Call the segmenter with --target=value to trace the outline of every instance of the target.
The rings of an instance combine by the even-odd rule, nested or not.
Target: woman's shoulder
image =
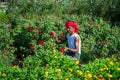
[[[80,36],[76,33],[74,33],[74,35],[75,37]]]
[[[75,33],[74,35],[76,39],[77,37],[81,40],[80,36],[78,35],[80,34]]]

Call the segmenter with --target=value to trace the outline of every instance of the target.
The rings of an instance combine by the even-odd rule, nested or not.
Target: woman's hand
[[[65,51],[66,51],[70,48],[67,47],[65,47]]]

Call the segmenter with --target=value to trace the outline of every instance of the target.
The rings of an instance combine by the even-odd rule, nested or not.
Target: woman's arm
[[[60,39],[57,38],[59,37],[54,36],[55,39],[57,43],[58,43],[68,40],[66,39],[68,38],[64,37]]]
[[[53,31],[51,31],[50,34],[54,37],[56,42],[59,43],[67,40],[67,38],[65,37],[63,37],[59,39],[58,38],[56,35],[57,34]]]

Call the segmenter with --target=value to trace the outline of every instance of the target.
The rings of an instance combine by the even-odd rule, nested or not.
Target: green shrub
[[[119,62],[115,59],[114,54],[112,58],[105,58],[101,59],[95,58],[97,59],[93,62],[89,62],[86,66],[85,64],[82,68],[81,66],[81,71],[85,73],[83,73],[84,77],[84,78],[89,79],[108,79],[112,80],[115,79],[119,80],[120,68],[120,63],[119,65],[120,62]]]

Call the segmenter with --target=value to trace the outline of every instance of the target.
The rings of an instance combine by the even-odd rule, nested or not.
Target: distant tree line
[[[87,15],[91,15],[97,17],[102,17],[113,22],[120,22],[120,17],[119,19],[120,13],[120,0],[0,0],[2,2],[3,2],[7,1],[9,4],[8,9],[12,9],[10,10],[9,10],[11,14],[12,11],[11,10],[14,10],[18,15],[19,13],[25,15],[27,14],[28,16],[28,12],[31,14],[36,14],[40,15],[49,14],[47,13],[51,14],[55,14],[59,15],[68,14]]]
[[[5,2],[9,0],[7,0],[0,0],[0,2]]]

